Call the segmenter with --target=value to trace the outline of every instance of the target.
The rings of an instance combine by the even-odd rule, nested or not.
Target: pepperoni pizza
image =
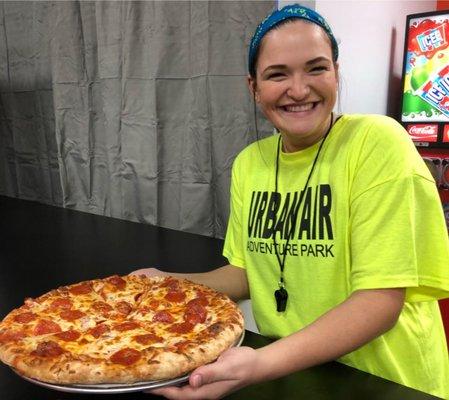
[[[50,383],[69,384],[127,383],[171,379],[187,373],[197,367],[214,360],[225,350],[234,345],[243,332],[243,318],[237,306],[228,297],[207,287],[171,277],[150,277],[129,275],[124,277],[116,276],[87,281],[53,290],[35,299],[27,298],[22,306],[9,313],[0,324],[0,359],[24,376]]]

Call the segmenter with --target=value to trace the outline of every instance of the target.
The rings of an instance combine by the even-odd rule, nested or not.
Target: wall
[[[376,0],[354,1],[330,1],[322,0],[316,2],[316,10],[327,18],[340,44],[340,72],[342,84],[341,92],[341,111],[349,113],[377,113],[395,116],[399,110],[404,45],[405,23],[407,14],[431,11],[436,10],[436,1],[380,1]]]

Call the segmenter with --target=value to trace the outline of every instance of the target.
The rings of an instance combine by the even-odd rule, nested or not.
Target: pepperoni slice
[[[196,299],[191,300],[186,304],[186,308],[188,309],[199,310],[206,310],[206,308],[204,308],[208,305],[206,303],[205,305],[203,300],[199,298],[194,298]]]
[[[183,292],[179,291],[170,291],[165,295],[165,299],[171,302],[181,302],[185,300],[186,296],[187,295]]]
[[[24,324],[32,321],[36,319],[37,318],[36,314],[35,314],[31,312],[26,312],[19,314],[14,317],[14,321],[20,323]]]
[[[182,334],[186,333],[191,332],[194,326],[194,325],[189,322],[183,322],[181,323],[175,324],[170,327],[170,332]]]
[[[120,301],[115,305],[115,309],[122,314],[127,315],[132,311],[132,307],[128,302],[124,301]]]
[[[90,283],[89,282],[85,282],[70,287],[69,290],[70,293],[74,295],[88,294],[89,293],[92,291],[92,287]]]
[[[0,344],[5,344],[11,342],[15,342],[20,340],[26,337],[25,333],[21,331],[8,331],[10,332],[5,332],[0,334]]]
[[[106,281],[107,281],[113,285],[118,289],[121,290],[125,289],[126,285],[126,281],[124,279],[117,275],[114,275],[114,276],[107,278]]]
[[[184,316],[184,320],[187,322],[192,323],[190,324],[195,325],[199,323],[204,323],[205,319],[206,318],[203,318],[199,315],[194,313],[190,313],[186,312]]]
[[[115,329],[121,332],[135,329],[139,327],[139,324],[135,322],[130,321],[115,325],[114,328]]]
[[[95,327],[88,330],[88,334],[89,332],[93,337],[98,338],[104,334],[105,333],[110,331],[110,327],[104,324],[100,324]]]
[[[71,300],[67,298],[57,298],[51,302],[51,308],[54,309],[69,309],[71,308],[73,304]]]
[[[174,319],[172,315],[168,312],[164,310],[163,310],[156,313],[155,314],[152,319],[153,322],[157,322],[170,323],[174,321]]]
[[[204,323],[207,317],[207,309],[198,303],[191,303],[191,304],[187,306],[184,316],[184,320],[193,324],[202,323]]]
[[[39,320],[33,332],[35,336],[53,333],[58,333],[62,331],[62,330],[58,324],[52,321],[48,320]]]
[[[59,314],[61,318],[67,321],[69,321],[71,322],[81,318],[86,315],[85,313],[78,310],[73,310],[69,309],[71,310],[65,310]]]
[[[160,337],[154,334],[144,334],[140,335],[137,335],[133,337],[135,341],[143,345],[148,345],[154,343],[158,343],[163,341],[163,338]]]
[[[56,342],[52,341],[46,341],[38,344],[37,348],[30,354],[42,357],[55,357],[60,355],[64,352],[63,350]]]
[[[67,331],[59,333],[54,336],[56,336],[61,339],[65,341],[75,341],[80,337],[80,333],[74,330],[69,330],[71,331]]]
[[[138,351],[134,349],[130,348],[125,348],[120,350],[113,354],[110,358],[110,360],[114,363],[120,364],[125,366],[129,366],[137,362],[141,357],[141,353]]]
[[[92,309],[104,316],[105,316],[110,313],[113,309],[113,307],[106,303],[101,301],[97,301],[92,304]]]
[[[175,279],[171,278],[167,278],[166,281],[161,284],[161,287],[168,287],[170,291],[175,291],[179,290],[179,281]]]
[[[205,307],[209,305],[209,302],[207,298],[204,294],[200,293],[199,293],[198,297],[197,297],[194,299],[189,301],[187,305],[192,304],[199,304]]]

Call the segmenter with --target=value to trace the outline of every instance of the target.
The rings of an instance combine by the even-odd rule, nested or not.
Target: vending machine
[[[429,167],[437,184],[445,213],[447,224],[449,230],[449,10],[408,15],[406,22],[406,35],[404,52],[401,118],[401,122],[411,137]]]
[[[407,15],[402,82],[402,102],[400,120],[414,142],[433,175],[438,188],[448,228],[449,230],[449,10]],[[447,341],[449,347],[449,298],[439,302],[445,328]]]

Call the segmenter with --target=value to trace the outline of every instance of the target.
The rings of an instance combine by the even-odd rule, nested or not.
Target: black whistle
[[[283,312],[285,311],[288,297],[288,292],[283,288],[285,287],[281,287],[281,288],[275,291],[274,294],[276,301],[277,308],[277,312]]]

